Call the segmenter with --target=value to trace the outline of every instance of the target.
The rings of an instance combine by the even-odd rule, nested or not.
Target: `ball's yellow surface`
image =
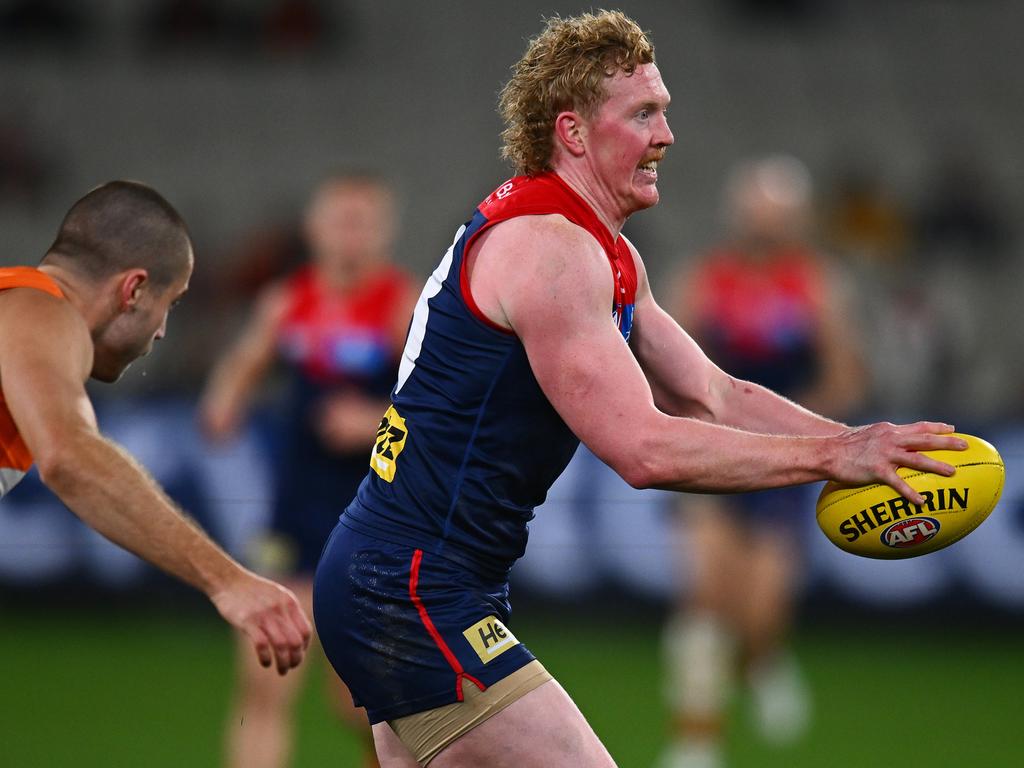
[[[950,477],[904,468],[897,471],[913,488],[926,498],[921,506],[912,505],[887,485],[848,486],[829,481],[823,489],[816,505],[817,521],[825,535],[839,548],[860,556],[883,559],[901,559],[926,554],[950,545],[967,535],[985,520],[996,504],[1002,491],[1005,474],[1004,463],[995,448],[983,439],[969,435],[957,434],[969,443],[965,451],[929,451],[924,454],[956,467],[956,474]]]

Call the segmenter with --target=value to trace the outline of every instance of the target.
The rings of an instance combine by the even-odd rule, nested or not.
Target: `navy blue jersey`
[[[532,372],[524,349],[517,336],[490,322],[475,305],[469,290],[464,257],[475,238],[493,225],[517,216],[558,214],[589,232],[600,244],[608,257],[615,298],[609,314],[628,342],[637,283],[636,270],[629,247],[622,237],[614,238],[587,203],[553,172],[508,180],[481,203],[470,220],[460,228],[451,247],[428,280],[416,306],[390,407],[381,421],[369,471],[342,520],[351,527],[391,542],[407,544],[460,562],[483,574],[503,576],[526,548],[528,521],[574,453],[579,442],[546,398]]]

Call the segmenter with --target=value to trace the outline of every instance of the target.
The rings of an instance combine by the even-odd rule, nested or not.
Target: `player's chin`
[[[115,383],[123,374],[128,366],[124,366],[119,368],[99,367],[95,367],[90,375],[92,379],[105,383]]]
[[[642,210],[656,205],[660,199],[660,195],[655,182],[650,182],[638,185],[634,185],[633,192],[633,196],[636,210]]]
[[[104,383],[114,383],[120,379],[138,356],[135,356],[127,360],[108,361],[105,363],[99,363],[95,365],[91,373],[91,378]]]
[[[641,168],[637,168],[634,172],[632,177],[631,184],[634,195],[646,203],[645,208],[658,202],[659,196],[657,185],[658,179],[658,175],[656,170]]]

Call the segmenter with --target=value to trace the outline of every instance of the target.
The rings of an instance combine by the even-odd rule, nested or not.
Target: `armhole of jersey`
[[[637,256],[634,252],[631,242],[623,236],[622,238],[625,254],[620,256],[616,246],[616,255],[622,261],[624,266],[628,265],[628,269],[631,274],[634,287],[634,298],[639,289],[640,272],[636,262]],[[614,278],[615,265],[609,259],[609,264],[612,269]],[[650,292],[650,286],[648,282],[648,289]]]
[[[512,330],[501,326],[494,322],[481,311],[473,298],[469,282],[467,265],[469,252],[477,237],[488,229],[490,225],[485,225],[468,239],[463,248],[459,279],[460,291],[464,304],[473,316],[487,327],[508,336],[515,334]]]

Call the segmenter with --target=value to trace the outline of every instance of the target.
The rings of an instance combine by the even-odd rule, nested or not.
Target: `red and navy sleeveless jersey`
[[[766,258],[751,260],[730,249],[715,250],[699,265],[693,277],[696,306],[692,308],[693,320],[690,328],[710,357],[729,374],[764,385],[789,397],[798,395],[814,380],[819,368],[817,339],[821,328],[825,287],[824,276],[812,253],[796,247],[776,251]]]
[[[300,269],[288,278],[284,285],[286,306],[275,330],[278,355],[286,365],[286,379],[278,416],[271,421],[276,474],[273,525],[280,531],[300,524],[315,525],[318,540],[310,544],[317,553],[324,542],[319,530],[327,524],[327,532],[336,523],[338,505],[349,502],[366,472],[365,448],[345,454],[325,443],[319,425],[322,409],[329,398],[350,393],[382,401],[387,399],[394,383],[402,348],[394,332],[396,312],[404,311],[411,280],[405,272],[394,265],[384,265],[342,291],[332,288],[311,265]]]
[[[312,382],[333,387],[349,385],[363,389],[368,387],[383,396],[387,395],[393,382],[393,363],[399,357],[392,331],[395,313],[399,310],[410,283],[405,271],[387,264],[352,289],[341,293],[334,291],[320,278],[313,267],[308,266],[296,272],[286,282],[287,307],[277,328],[277,344],[282,358]],[[383,390],[374,385],[383,373],[388,379]]]
[[[578,441],[543,393],[531,369],[523,346],[515,335],[487,320],[470,295],[464,255],[477,237],[492,226],[517,216],[558,214],[592,234],[607,255],[615,298],[608,314],[628,342],[637,285],[636,268],[626,240],[613,237],[588,204],[558,176],[551,172],[508,180],[483,201],[457,233],[453,243],[429,279],[417,302],[390,407],[380,424],[369,473],[341,522],[370,535],[413,546],[461,562],[485,575],[503,576],[524,551],[534,510],[575,452]]]

